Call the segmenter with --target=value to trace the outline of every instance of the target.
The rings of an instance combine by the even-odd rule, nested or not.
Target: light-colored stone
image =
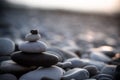
[[[75,68],[77,67],[81,68],[87,65],[87,64],[82,61],[80,60],[82,59],[76,58],[72,58],[68,59],[64,62],[71,62],[73,64],[69,67],[71,68]]]
[[[106,65],[104,62],[102,62],[93,60],[87,59],[81,59],[81,61],[82,61],[88,65],[93,65],[97,67],[99,71],[100,70]]]
[[[75,68],[73,69],[72,69],[66,72],[62,78],[62,80],[72,80],[70,79],[81,80],[88,79],[89,77],[89,72],[87,70],[80,68]]]
[[[44,42],[40,41],[36,41],[38,42],[26,42],[19,45],[20,52],[21,51],[29,53],[36,53],[45,52],[47,48],[47,46]]]
[[[41,80],[41,79],[46,77],[51,79],[54,80],[60,80],[63,75],[64,71],[63,69],[55,66],[47,68],[40,68],[36,70],[29,72],[20,77],[20,79],[18,80]]]
[[[71,68],[81,67],[79,68],[81,68],[88,65],[92,65],[96,66],[100,71],[106,64],[104,62],[96,61],[88,59],[84,59],[76,58],[71,58],[69,59],[68,59],[64,62],[71,62],[72,63]]]
[[[0,56],[9,55],[15,50],[15,45],[13,41],[9,39],[5,38],[0,38]]]
[[[111,61],[111,59],[109,57],[102,53],[98,52],[92,52],[90,55],[90,59],[98,61],[105,62],[106,63]]]

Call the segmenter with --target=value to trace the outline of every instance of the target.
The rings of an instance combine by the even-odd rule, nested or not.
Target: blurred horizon
[[[10,5],[14,6],[15,9],[15,7],[18,8],[23,8],[21,7],[31,9],[36,9],[51,10],[61,10],[66,11],[77,12],[90,13],[105,14],[119,14],[120,12],[120,0],[64,0],[66,1],[62,0],[1,0],[9,4]]]
[[[75,11],[60,10],[57,7],[56,10],[49,9],[51,10],[43,9],[39,8],[39,9],[27,7],[24,5],[21,6],[20,3],[18,4],[14,2],[19,1],[24,1],[22,0],[0,0],[3,1],[3,4],[1,3],[3,7],[0,9],[4,9],[1,11],[0,20],[0,33],[1,31],[0,37],[8,37],[18,42],[16,39],[24,40],[25,34],[30,33],[28,32],[32,29],[38,29],[43,37],[44,41],[48,42],[55,45],[57,44],[62,45],[67,45],[71,39],[72,40],[74,41],[78,40],[78,42],[82,40],[84,44],[84,45],[89,46],[94,43],[96,44],[96,42],[101,44],[105,44],[114,45],[118,44],[120,39],[119,37],[120,33],[120,25],[119,21],[120,19],[120,15],[115,13],[115,14],[112,13],[113,16],[109,15],[108,17],[109,13],[105,13],[97,15],[97,13],[82,12],[82,11],[76,13],[76,11],[74,12]],[[86,45],[89,43],[90,43],[90,45]],[[29,0],[25,0],[26,2]],[[24,3],[27,4],[29,3]],[[48,0],[44,0],[46,1]]]

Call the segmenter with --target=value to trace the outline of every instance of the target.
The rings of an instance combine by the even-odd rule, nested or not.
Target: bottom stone
[[[40,53],[34,54],[35,53],[30,53],[30,54],[19,51],[20,52],[16,52],[11,55],[11,59],[17,63],[23,66],[36,66],[49,67],[56,64],[58,61],[58,57],[52,54],[44,52],[39,54]]]

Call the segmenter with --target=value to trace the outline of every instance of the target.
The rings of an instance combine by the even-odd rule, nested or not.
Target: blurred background
[[[114,47],[119,50],[120,46],[120,0],[0,0],[0,37],[6,37],[10,38],[16,42],[17,43],[21,43],[27,33],[32,29],[37,29],[39,30],[42,37],[41,41],[42,40],[48,44],[49,45],[61,47],[64,46],[72,46],[76,45],[85,49],[102,46],[103,45],[108,45]]]

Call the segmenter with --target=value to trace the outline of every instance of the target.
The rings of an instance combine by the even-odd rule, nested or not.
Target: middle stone
[[[47,47],[45,43],[41,41],[37,41],[35,42],[27,42],[23,43],[20,45],[19,46],[19,50],[23,52],[32,53],[36,53],[45,52]]]

